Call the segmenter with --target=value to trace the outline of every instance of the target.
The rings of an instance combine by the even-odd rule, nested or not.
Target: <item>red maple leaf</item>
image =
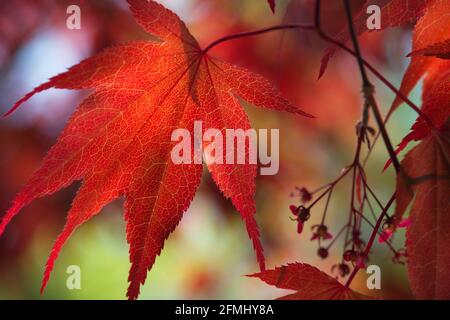
[[[413,52],[419,52],[425,49],[450,40],[450,19],[447,18],[450,11],[450,2],[443,0],[435,0],[433,1],[428,1],[425,12],[415,25],[413,33]],[[401,83],[400,91],[406,96],[410,93],[417,83],[424,75],[442,62],[441,58],[427,57],[417,54],[411,55],[411,61]],[[393,103],[390,112],[393,112],[403,101],[398,96]],[[447,118],[444,118],[444,123]]]
[[[436,64],[440,64],[442,60],[437,58],[447,58],[450,54],[450,19],[448,19],[448,12],[450,12],[450,2],[445,0],[368,0],[353,20],[357,34],[361,34],[367,31],[366,23],[368,16],[365,9],[370,5],[378,5],[381,9],[381,30],[390,27],[402,26],[415,22],[413,34],[413,52],[407,56],[411,56],[411,61],[403,78],[400,90],[406,97],[410,93],[420,79]],[[329,47],[322,59],[320,75],[324,73],[329,61],[337,49],[336,46]],[[346,27],[335,37],[340,41],[346,41],[350,38]],[[390,109],[390,114],[403,102],[400,97],[396,97]]]
[[[163,247],[164,241],[177,226],[195,194],[202,175],[202,164],[175,165],[170,159],[170,153],[175,143],[171,141],[171,134],[175,128],[186,128],[193,134],[194,120],[202,120],[204,128],[249,129],[250,124],[237,96],[257,106],[306,115],[280,95],[267,80],[249,71],[214,58],[202,50],[183,22],[173,13],[155,2],[144,0],[128,0],[135,19],[148,32],[159,39],[156,41],[138,41],[108,49],[101,53],[84,61],[36,88],[15,104],[10,113],[36,93],[50,88],[73,89],[94,89],[93,93],[79,106],[55,144],[45,158],[41,167],[32,177],[16,198],[0,224],[0,236],[13,217],[25,206],[35,199],[55,192],[82,178],[83,183],[74,200],[64,228],[55,243],[46,266],[42,287],[44,290],[61,248],[75,229],[98,213],[107,204],[117,198],[124,197],[127,240],[130,246],[131,266],[127,296],[131,299],[137,298],[147,275]],[[226,198],[230,198],[244,220],[261,269],[265,268],[263,251],[259,238],[259,232],[254,216],[256,210],[254,204],[256,165],[209,164],[208,168],[215,182]]]
[[[447,18],[450,7],[449,1],[434,0],[422,2],[427,6],[415,25],[413,33],[413,51],[410,64],[403,78],[400,91],[407,96],[420,79],[424,78],[421,114],[413,125],[410,132],[399,145],[397,153],[404,149],[412,140],[421,142],[409,152],[401,163],[401,172],[397,177],[395,223],[399,223],[411,202],[413,202],[410,217],[411,224],[407,232],[408,273],[412,290],[418,299],[450,299],[450,277],[446,274],[450,257],[446,249],[450,244],[450,225],[446,217],[450,208],[448,197],[450,190],[450,172],[449,168],[450,144],[449,124],[450,110],[450,61],[439,59],[449,54],[446,45],[450,38],[450,22]],[[396,98],[389,112],[394,111],[402,102],[400,98]]]
[[[395,219],[397,223],[401,220],[410,203],[413,201],[410,217],[411,225],[408,229],[406,245],[408,254],[408,272],[412,291],[418,299],[450,299],[450,278],[447,273],[450,256],[447,249],[450,244],[450,224],[447,216],[450,211],[450,203],[449,199],[450,187],[450,61],[440,60],[436,58],[427,58],[437,60],[427,70],[423,88],[423,100],[422,111],[424,115],[419,117],[412,127],[412,131],[400,143],[398,150],[405,148],[411,141],[421,141],[418,145],[409,152],[401,163],[402,171],[397,178]],[[435,127],[431,129],[424,117],[432,121]]]
[[[425,138],[407,154],[401,163],[404,174],[398,176],[396,192],[396,221],[400,221],[409,204],[414,199],[410,213],[411,224],[407,231],[406,238],[406,244],[408,256],[408,273],[411,287],[413,292],[418,299],[450,299],[450,277],[448,273],[448,267],[450,259],[450,253],[448,249],[450,245],[450,220],[448,216],[450,209],[449,195],[450,191],[450,120],[447,120],[447,124],[439,131]]]
[[[423,14],[427,3],[431,0],[367,0],[358,12],[353,19],[354,26],[356,34],[360,35],[368,31],[367,24],[368,15],[366,10],[370,6],[375,5],[381,8],[380,24],[380,30],[381,30],[391,27],[401,26],[416,22]],[[319,78],[325,73],[325,72],[330,60],[338,48],[333,45],[327,49],[322,59]],[[343,42],[349,41],[350,37],[348,30],[348,26],[346,26],[334,36],[336,40]]]
[[[433,56],[445,59],[450,59],[450,20],[447,15],[450,11],[450,2],[443,0],[436,0],[429,3],[424,18],[416,25],[415,32],[415,36],[413,46],[413,51],[408,56],[416,56],[420,55],[427,56]]]
[[[365,300],[373,298],[357,293],[343,285],[335,279],[316,268],[307,264],[297,263],[293,263],[286,266],[276,267],[275,269],[263,271],[249,276],[256,277],[270,285],[276,286],[278,288],[293,290],[298,292],[277,298],[281,300]]]

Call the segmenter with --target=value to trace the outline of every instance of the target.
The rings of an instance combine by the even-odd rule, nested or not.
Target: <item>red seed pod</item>
[[[339,276],[343,278],[350,274],[350,268],[348,264],[344,263],[341,263],[333,265],[331,269],[332,273],[335,273],[336,270],[338,275]]]
[[[298,225],[297,226],[297,231],[299,234],[303,232],[304,222],[307,221],[310,217],[310,213],[309,209],[301,205],[297,207],[294,204],[289,207],[292,213],[295,217],[290,220],[297,221]]]
[[[326,225],[322,224],[317,224],[319,225],[315,225],[311,228],[313,231],[313,235],[311,238],[311,240],[320,239],[327,240],[332,238],[332,235],[328,232],[328,228]]]
[[[353,250],[349,249],[344,252],[343,257],[344,260],[349,262],[352,261],[356,261],[358,256],[357,252],[356,252]]]
[[[326,259],[328,257],[329,253],[328,249],[323,247],[320,247],[317,252],[317,253],[322,259]]]
[[[300,206],[299,208],[299,212],[298,217],[301,221],[305,222],[305,221],[309,220],[310,216],[310,210],[307,208],[303,206]]]

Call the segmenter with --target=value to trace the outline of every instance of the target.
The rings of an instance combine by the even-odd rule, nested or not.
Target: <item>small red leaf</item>
[[[277,267],[272,270],[268,270],[248,276],[258,278],[270,285],[276,286],[277,288],[293,290],[298,292],[291,294],[278,298],[281,300],[365,300],[373,298],[357,293],[343,285],[335,279],[316,268],[307,264],[297,263],[293,263],[286,266]]]

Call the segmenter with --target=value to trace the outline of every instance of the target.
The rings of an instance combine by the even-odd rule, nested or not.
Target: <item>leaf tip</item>
[[[275,0],[268,0],[269,5],[271,10],[273,14],[275,14],[276,6]]]

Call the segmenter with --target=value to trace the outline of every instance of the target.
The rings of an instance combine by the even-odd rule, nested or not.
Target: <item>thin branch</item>
[[[217,45],[223,42],[231,40],[245,37],[258,35],[278,30],[293,29],[300,29],[308,31],[316,31],[322,39],[331,44],[333,44],[350,54],[356,57],[356,53],[344,44],[327,35],[320,27],[320,20],[318,25],[317,23],[317,19],[314,25],[288,24],[279,25],[254,31],[239,33],[223,37],[209,44],[202,52],[206,54],[210,50]],[[362,60],[363,64],[389,89],[424,119],[430,128],[434,128],[434,125],[427,115],[422,112],[419,107],[415,105],[412,101],[401,92],[374,67],[370,63],[363,59]],[[320,0],[315,3],[320,5]],[[320,18],[316,16],[315,19]]]
[[[374,115],[379,129],[392,162],[397,173],[400,171],[400,164],[389,137],[384,125],[384,121],[382,117],[376,101],[374,95],[374,87],[369,80],[366,73],[364,64],[359,45],[358,39],[354,30],[353,21],[349,0],[343,0],[346,13],[349,30],[355,51],[355,56],[358,62],[362,79],[363,85],[363,90],[365,101],[365,108],[370,106]]]
[[[348,0],[344,0],[344,5],[348,21],[348,25],[355,53],[360,71],[363,83],[363,90],[373,90],[373,86],[370,82],[367,75],[364,64],[359,44],[354,27],[353,21],[350,4]]]
[[[211,49],[220,43],[235,39],[252,36],[254,36],[275,31],[279,30],[292,29],[296,29],[313,30],[316,28],[312,25],[290,24],[285,24],[283,25],[279,25],[258,30],[249,32],[245,32],[234,34],[220,38],[208,45],[203,51],[205,54]]]

